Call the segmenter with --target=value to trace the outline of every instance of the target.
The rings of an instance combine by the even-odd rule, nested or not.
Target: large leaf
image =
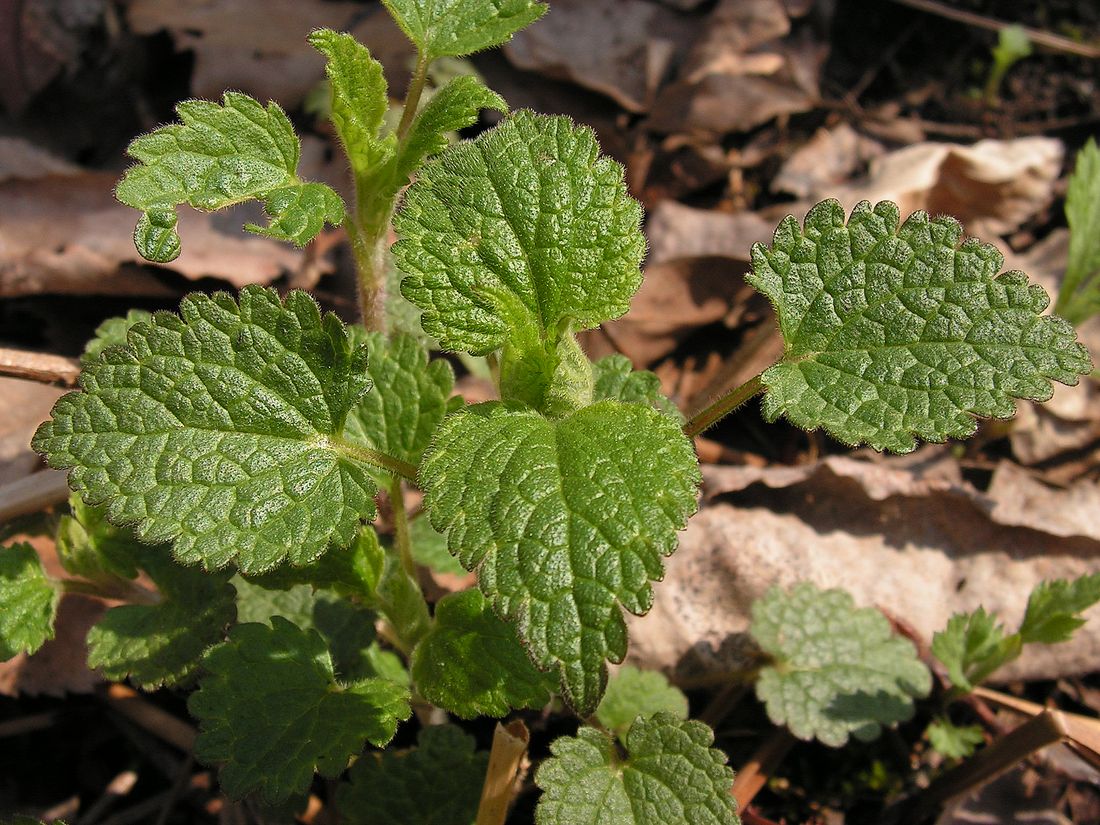
[[[288,118],[278,105],[270,102],[266,108],[251,97],[235,92],[226,92],[222,105],[202,100],[186,100],[175,107],[182,123],[166,125],[135,139],[126,151],[140,163],[129,169],[115,190],[120,202],[143,211],[134,238],[139,252],[150,261],[168,262],[180,253],[180,240],[176,230],[175,206],[182,204],[209,211],[251,199],[260,199],[272,220],[268,227],[246,226],[248,230],[303,245],[313,239],[325,223],[338,224],[343,220],[343,203],[337,194],[325,184],[301,182],[296,175],[301,146]]]
[[[337,804],[341,814],[341,821],[349,825],[470,825],[477,817],[478,804],[488,762],[488,753],[475,751],[475,740],[453,725],[434,725],[420,730],[417,748],[404,753],[389,751],[359,759],[349,772],[349,783],[341,785],[337,792]]]
[[[383,747],[393,736],[399,721],[410,716],[407,690],[386,679],[368,679],[344,685],[335,681],[333,665],[322,637],[315,631],[304,631],[277,615],[269,625],[254,623],[238,625],[231,633],[229,641],[209,651],[203,663],[208,673],[201,681],[199,690],[190,697],[189,710],[201,722],[195,753],[203,762],[220,764],[219,779],[224,792],[235,798],[254,791],[273,804],[307,790],[316,771],[333,778],[344,770],[350,757],[359,753],[367,741]]]
[[[881,728],[912,717],[914,697],[926,696],[931,687],[931,675],[908,640],[892,635],[888,620],[875,608],[856,608],[850,595],[842,590],[820,590],[804,582],[787,593],[776,587],[752,605],[753,620],[750,632],[762,649],[773,657],[775,664],[762,668],[755,688],[773,722],[786,726],[799,739],[815,738],[835,748],[846,743],[850,734],[865,742],[878,736]]]
[[[639,718],[625,737],[626,757],[619,755],[613,738],[595,728],[581,727],[576,737],[560,737],[551,746],[552,756],[541,765],[534,779],[544,792],[536,810],[537,825],[735,825],[739,822],[731,792],[733,775],[722,752],[710,747],[714,735],[703,723],[682,720],[661,712],[650,719]]]
[[[621,661],[628,646],[621,606],[636,614],[647,612],[653,599],[649,581],[663,577],[662,557],[675,551],[678,531],[695,508],[699,473],[693,449],[674,420],[646,406],[603,401],[560,419],[547,419],[529,409],[492,402],[467,408],[446,419],[420,467],[427,508],[435,528],[447,533],[450,550],[470,570],[478,569],[480,586],[502,616],[516,622],[520,636],[540,668],[558,667],[565,697],[583,715],[595,710],[606,682],[605,660]]]
[[[519,112],[471,142],[452,146],[426,167],[409,190],[395,223],[400,239],[393,249],[399,267],[407,274],[401,292],[423,311],[423,328],[446,348],[484,354],[509,344],[522,349],[559,334],[564,323],[586,329],[625,312],[642,279],[639,269],[645,242],[639,230],[641,208],[627,193],[620,165],[599,154],[592,130],[575,126],[569,119]]]
[[[503,717],[515,708],[543,708],[550,700],[548,677],[537,670],[520,644],[515,628],[497,617],[478,589],[447,595],[436,605],[434,626],[415,649],[412,664],[412,674],[419,693],[431,703],[463,718],[483,716]]]
[[[374,486],[362,458],[368,452],[346,444],[340,437],[347,414],[368,387],[365,349],[350,347],[342,325],[333,315],[322,318],[315,301],[303,292],[291,292],[282,303],[274,291],[249,286],[240,293],[240,305],[226,294],[187,296],[180,305],[182,318],[165,312],[130,329],[127,348],[108,349],[81,374],[82,390],[62,397],[32,443],[54,467],[71,468],[70,485],[91,503],[107,503],[109,520],[117,524],[133,523],[140,537],[148,542],[173,541],[177,559],[217,569],[235,560],[245,572],[261,572],[288,558],[297,565],[315,560],[330,544],[348,545],[363,520],[374,517]]]
[[[1018,271],[997,275],[1004,258],[995,248],[972,239],[960,242],[961,228],[953,218],[914,213],[900,227],[897,205],[859,203],[846,224],[840,203],[826,200],[807,213],[803,230],[792,217],[781,222],[770,247],[758,244],[752,250],[753,273],[748,280],[774,303],[785,344],[784,358],[764,373],[765,415],[770,421],[782,415],[806,430],[821,427],[843,442],[905,452],[915,448],[915,436],[931,441],[970,436],[976,428],[975,416],[1010,417],[1014,412],[1014,398],[1045,400],[1052,394],[1051,379],[1072,385],[1092,368],[1088,355],[1065,320],[1040,314],[1049,303],[1046,294]]]
[[[0,546],[0,661],[5,661],[22,652],[33,653],[54,635],[53,625],[60,594],[44,573],[35,549],[27,543]]]
[[[549,5],[533,0],[382,0],[405,33],[416,45],[424,58],[429,60],[445,56],[463,56],[502,44],[516,32],[535,21],[547,11]]]

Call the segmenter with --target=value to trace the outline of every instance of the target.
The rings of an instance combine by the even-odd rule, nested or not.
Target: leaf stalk
[[[740,407],[763,390],[762,373],[755,376],[749,380],[715,401],[696,414],[684,425],[683,430],[688,437],[693,437],[708,429],[720,420]]]
[[[417,468],[410,463],[381,452],[346,440],[342,438],[334,438],[332,444],[343,454],[354,459],[388,471],[415,484],[417,480]]]

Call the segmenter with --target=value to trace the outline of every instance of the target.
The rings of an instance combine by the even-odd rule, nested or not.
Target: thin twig
[[[486,776],[484,782],[476,821],[476,825],[503,825],[514,793],[514,780],[529,742],[529,732],[521,720],[514,720],[505,726],[498,723],[495,729]]]
[[[81,370],[79,362],[75,359],[44,353],[0,347],[0,374],[47,384],[61,384],[67,387],[76,386]]]
[[[976,27],[998,32],[1016,24],[1004,22],[988,17],[953,7],[937,0],[893,0],[895,3]],[[1069,38],[1038,29],[1021,26],[1030,41],[1035,44],[1054,50],[1092,59],[1100,59],[1100,47],[1079,43]]]
[[[192,752],[197,734],[194,727],[149,702],[133,690],[121,684],[110,684],[101,695],[114,710],[124,717],[162,740],[186,753]]]
[[[745,765],[737,772],[731,792],[737,803],[738,810],[748,806],[757,793],[761,790],[797,740],[786,727],[778,727],[760,746]]]
[[[68,498],[69,490],[65,472],[52,469],[34,473],[0,487],[0,523],[5,523],[20,516],[38,512],[50,506],[63,502]]]

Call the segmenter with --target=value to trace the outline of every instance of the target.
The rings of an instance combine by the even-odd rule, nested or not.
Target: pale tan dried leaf
[[[842,123],[831,129],[820,128],[810,140],[788,158],[772,182],[771,187],[773,191],[790,193],[798,197],[808,197],[814,193],[831,190],[847,181],[871,160],[882,155],[885,150],[879,142],[858,133],[848,123]]]
[[[34,382],[0,376],[0,485],[10,483],[28,474],[40,465],[41,460],[30,448],[30,439],[39,424],[47,418],[54,403],[64,390],[60,388]]]

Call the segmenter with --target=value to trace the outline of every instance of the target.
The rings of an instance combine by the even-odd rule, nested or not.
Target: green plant
[[[1032,55],[1031,41],[1025,29],[1018,25],[1009,25],[999,31],[997,44],[991,51],[992,61],[983,95],[986,104],[992,106],[998,104],[1000,89],[1006,73],[1020,60]]]
[[[1070,231],[1070,240],[1067,267],[1057,298],[1055,311],[1077,326],[1100,310],[1100,283],[1097,278],[1100,273],[1100,152],[1094,139],[1090,139],[1077,155],[1074,171],[1070,177],[1065,206],[1065,213]]]
[[[917,213],[902,223],[896,205],[860,203],[848,218],[834,200],[781,223],[770,246],[754,246],[752,283],[774,303],[787,350],[779,363],[684,423],[649,373],[633,372],[621,357],[590,364],[573,334],[625,313],[642,277],[641,207],[627,194],[621,166],[601,156],[593,133],[562,118],[518,111],[472,141],[449,145],[444,135],[505,103],[473,78],[458,77],[417,107],[431,60],[497,45],[546,10],[530,0],[386,0],[420,55],[398,127],[385,132],[386,88],[378,62],[348,35],[318,30],[310,41],[327,56],[334,125],[348,155],[357,193],[350,209],[327,187],[297,178],[298,142],[283,111],[231,92],[220,104],[192,101],[179,105],[180,122],[137,139],[117,196],[142,211],[134,241],[154,261],[178,253],[175,207],[217,208],[247,198],[261,199],[272,223],[250,229],[305,244],[327,223],[346,228],[358,264],[364,327],[346,326],[303,293],[247,287],[238,296],[191,294],[174,314],[133,315],[105,325],[86,353],[80,391],[62,397],[33,441],[52,466],[68,469],[74,496],[58,537],[67,578],[48,581],[28,547],[9,547],[0,556],[4,653],[35,649],[50,635],[58,589],[126,596],[89,635],[90,660],[107,674],[148,686],[197,684],[188,706],[201,725],[196,755],[219,768],[220,785],[232,797],[256,793],[269,804],[302,798],[316,773],[339,776],[368,743],[384,747],[415,704],[431,704],[465,718],[544,706],[556,691],[575,712],[598,721],[558,740],[534,779],[543,790],[537,822],[735,823],[726,758],[674,695],[651,705],[648,691],[607,690],[608,667],[628,652],[623,610],[643,614],[696,501],[700,476],[691,438],[761,391],[766,417],[825,430],[843,442],[899,451],[974,432],[976,416],[1010,416],[1017,398],[1047,399],[1052,379],[1073,384],[1092,367],[1068,322],[1041,314],[1048,298],[1020,272],[1003,273],[994,247],[962,238],[958,222]],[[757,687],[775,720],[835,746],[907,717],[913,697],[927,692],[927,672],[877,615],[855,609],[846,595],[801,589],[762,601],[754,633],[771,659]],[[485,765],[461,733],[425,730],[413,755],[358,759],[335,797],[346,821],[410,821],[429,799],[437,822],[494,822],[466,792],[379,800],[374,787],[414,787],[423,772],[451,771],[465,788]],[[469,406],[450,400],[454,373],[412,334],[384,332],[386,307],[409,301],[440,348],[489,358],[502,400]],[[819,617],[869,634],[865,648],[833,644],[826,667],[841,689],[826,697],[803,682],[796,628]],[[438,559],[438,542],[479,579],[479,589],[444,597],[431,612],[418,586],[417,560]],[[384,298],[386,235],[400,190],[413,177],[394,222],[402,296]],[[388,494],[395,529],[385,546],[371,526],[379,488]],[[411,518],[404,483],[423,489],[425,515]],[[874,696],[860,694],[855,674],[873,673]],[[141,570],[155,583],[156,593],[136,583]]]

